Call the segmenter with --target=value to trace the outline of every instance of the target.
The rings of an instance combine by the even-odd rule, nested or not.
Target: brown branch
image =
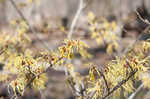
[[[107,91],[109,94],[110,89],[108,85],[108,83],[104,74],[99,70],[100,74],[102,77],[106,86]]]
[[[17,6],[15,2],[13,0],[9,0],[10,2],[13,6],[22,19],[24,20],[29,27],[29,28],[33,34],[37,37],[38,41],[41,42],[42,45],[48,50],[52,50],[48,45],[48,43],[43,41],[40,37],[41,36],[37,35],[37,33],[30,24],[29,22],[25,17],[21,11]]]
[[[109,96],[115,91],[128,81],[132,76],[134,76],[137,71],[137,69],[132,72],[130,74],[127,78],[123,80],[119,83],[113,88],[110,90],[108,94],[101,98],[103,99],[107,98]]]

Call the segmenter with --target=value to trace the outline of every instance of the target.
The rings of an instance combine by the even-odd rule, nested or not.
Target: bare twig
[[[86,6],[86,4],[85,6],[83,0],[80,0],[79,7],[72,22],[69,32],[68,37],[68,39],[71,39],[75,26],[83,10]]]
[[[21,11],[17,6],[15,2],[13,0],[9,0],[10,2],[13,6],[22,19],[24,20],[29,27],[29,28],[31,31],[37,38],[47,50],[52,50],[49,46],[47,42],[43,41],[34,29],[30,24],[29,22],[25,17]]]

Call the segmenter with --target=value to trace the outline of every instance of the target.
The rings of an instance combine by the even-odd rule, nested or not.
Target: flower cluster
[[[88,15],[88,21],[90,25],[89,29],[90,29],[91,34],[91,38],[95,39],[97,43],[101,45],[104,44],[108,44],[107,48],[107,52],[108,54],[112,54],[114,51],[115,49],[117,52],[119,38],[118,34],[119,30],[115,21],[110,22],[105,19],[103,19],[99,22],[97,18],[96,18],[92,12],[91,11]]]
[[[75,51],[79,52],[82,57],[85,58],[89,58],[92,56],[84,49],[89,47],[88,46],[88,45],[82,41],[80,40],[69,40],[65,39],[63,43],[64,44],[57,49],[59,49],[60,57],[67,58],[68,59],[72,59],[74,56],[74,51]]]
[[[28,87],[32,88],[36,90],[44,89],[45,87],[45,83],[48,79],[45,73],[49,67],[53,68],[53,69],[57,68],[54,66],[61,64],[63,64],[66,59],[71,59],[75,56],[74,55],[75,52],[79,52],[84,58],[89,57],[89,53],[84,49],[89,47],[83,41],[79,40],[69,40],[65,39],[62,43],[62,44],[58,49],[58,50],[51,52],[42,52],[39,54],[34,54],[31,49],[28,49],[28,45],[29,46],[31,41],[25,33],[27,29],[25,24],[23,24],[21,28],[21,26],[18,28],[22,30],[17,30],[17,34],[13,35],[1,34],[0,38],[1,42],[1,47],[0,45],[1,52],[2,50],[0,59],[3,64],[4,64],[3,69],[3,73],[2,71],[1,75],[5,75],[0,79],[0,81],[7,81],[8,77],[15,80],[11,81],[8,89],[10,94],[15,97],[22,96],[26,88]],[[69,65],[65,65],[66,63],[63,65],[66,67],[70,77],[80,78],[78,74],[79,73],[74,73],[73,66]],[[80,80],[74,79],[74,81],[78,82]]]

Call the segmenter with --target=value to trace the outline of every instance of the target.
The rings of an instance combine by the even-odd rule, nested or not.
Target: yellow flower
[[[92,13],[94,12],[90,12],[89,11],[88,16],[89,23],[92,23],[95,18],[94,14]]]
[[[42,74],[38,76],[37,76],[32,83],[32,87],[36,90],[44,89],[45,88],[45,84],[48,80],[47,76],[45,75],[47,74]]]
[[[1,74],[0,72],[0,78],[1,76],[0,81],[1,82],[7,81],[7,80],[9,76],[8,74]]]
[[[20,77],[15,80],[10,82],[12,83],[9,84],[10,87],[12,87],[13,91],[15,94],[15,96],[22,96],[24,92],[25,86],[27,82],[26,83],[27,79],[26,81],[25,77]]]

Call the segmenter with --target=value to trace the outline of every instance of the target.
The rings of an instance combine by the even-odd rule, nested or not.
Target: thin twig
[[[49,46],[47,42],[43,41],[34,29],[30,24],[29,22],[25,17],[21,11],[17,6],[15,2],[16,1],[10,0],[9,0],[10,2],[13,6],[22,19],[24,20],[29,27],[29,28],[31,31],[37,38],[48,51],[51,50],[52,50]]]
[[[75,26],[83,10],[86,6],[86,4],[85,6],[83,0],[80,0],[79,7],[72,22],[69,32],[68,37],[68,39],[71,39]]]
[[[134,98],[141,89],[143,88],[144,84],[142,83],[136,90],[136,91],[129,96],[128,99],[134,99]]]

